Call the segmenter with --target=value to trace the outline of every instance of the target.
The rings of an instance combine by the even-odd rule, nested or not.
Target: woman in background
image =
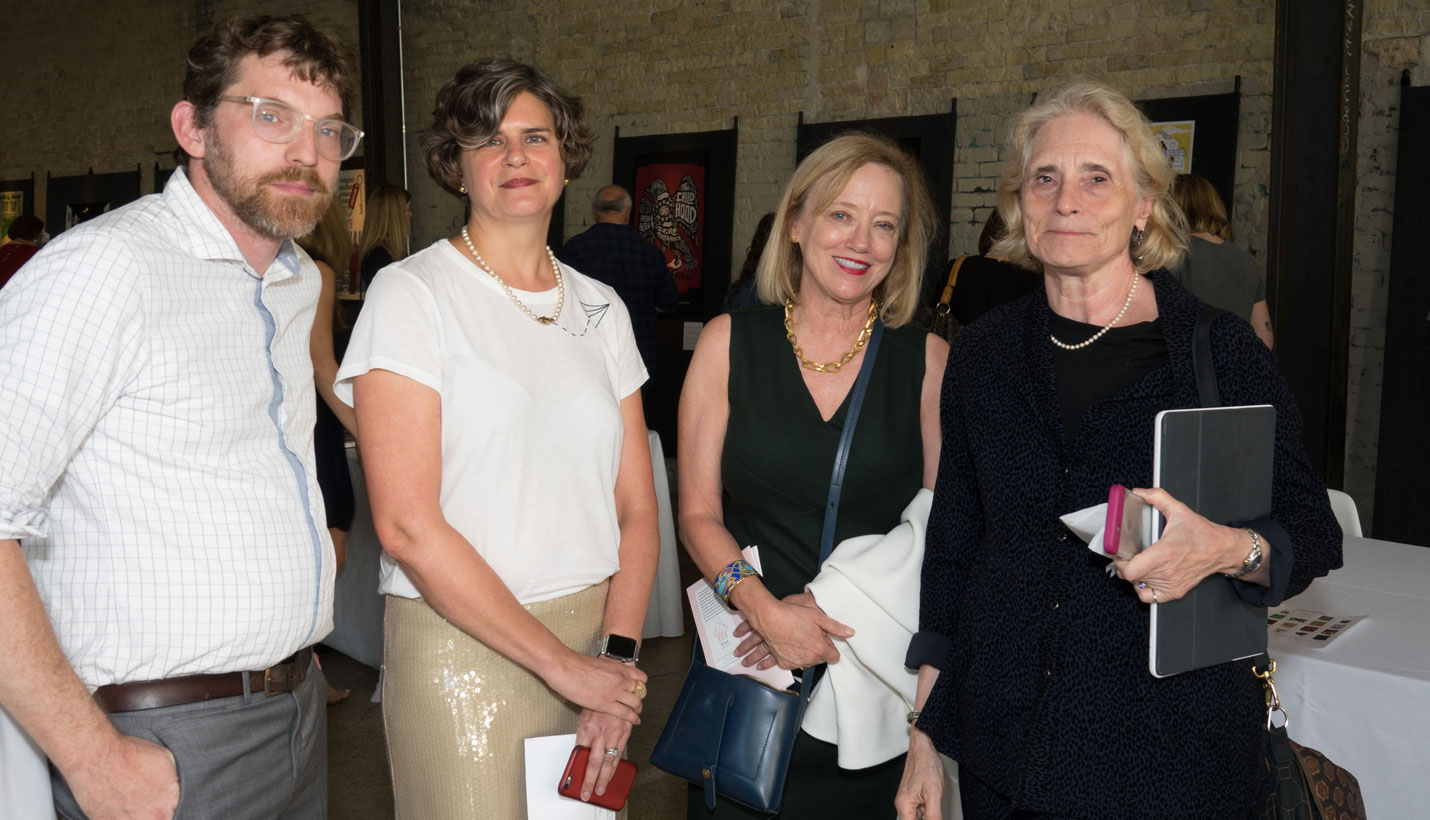
[[[760,302],[756,290],[755,274],[766,243],[767,244],[775,216],[773,212],[769,212],[760,218],[751,239],[745,259],[736,277],[728,287],[721,308],[722,312],[758,306]]]
[[[368,198],[363,230],[359,248],[360,270],[364,286],[368,288],[379,270],[408,255],[412,214],[410,192],[399,186],[387,184],[376,187]]]
[[[1170,270],[1173,277],[1202,302],[1234,313],[1250,323],[1253,330],[1269,349],[1273,346],[1274,339],[1266,297],[1265,279],[1260,267],[1249,253],[1232,243],[1233,234],[1224,205],[1214,186],[1202,176],[1183,174],[1176,177],[1172,193],[1187,218],[1190,234],[1188,252],[1182,263]]]

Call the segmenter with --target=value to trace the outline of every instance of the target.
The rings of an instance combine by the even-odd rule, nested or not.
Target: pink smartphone
[[[1142,498],[1122,485],[1114,484],[1109,489],[1107,509],[1103,540],[1103,551],[1126,561],[1151,544],[1154,509]]]

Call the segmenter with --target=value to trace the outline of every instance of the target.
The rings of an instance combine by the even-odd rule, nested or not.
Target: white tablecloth
[[[678,637],[684,632],[684,596],[681,589],[678,559],[678,547],[662,444],[656,432],[652,430],[648,434],[655,488],[659,510],[660,560],[643,629],[643,639],[655,637]]]
[[[54,814],[47,762],[40,750],[4,709],[0,707],[0,818],[20,820],[53,820]]]
[[[334,602],[334,630],[322,642],[369,666],[379,667],[382,659],[382,624],[384,601],[376,591],[381,548],[373,527],[364,478],[356,449],[349,445],[348,459],[356,500],[356,512],[347,545],[347,565],[337,575]],[[663,449],[659,438],[653,430],[648,433],[659,514],[660,560],[643,631],[643,638],[680,636],[684,632],[683,597],[680,583],[676,536]]]
[[[1279,663],[1275,676],[1278,692],[1290,717],[1289,734],[1297,742],[1317,749],[1358,777],[1370,818],[1406,818],[1427,816],[1421,791],[1430,772],[1430,548],[1352,537],[1345,538],[1344,565],[1283,605],[1288,607],[1367,617],[1324,646],[1306,646],[1273,636],[1269,652]]]

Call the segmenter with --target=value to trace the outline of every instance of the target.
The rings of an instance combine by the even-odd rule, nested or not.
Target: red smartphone
[[[637,770],[636,764],[623,759],[618,762],[616,771],[609,782],[603,795],[598,795],[593,790],[589,803],[620,812],[627,801]],[[575,746],[573,750],[558,785],[558,791],[562,796],[580,800],[585,773],[591,749],[585,746]]]
[[[1153,533],[1153,517],[1155,510],[1142,498],[1120,484],[1114,484],[1109,489],[1106,517],[1103,536],[1103,552],[1124,560],[1130,559],[1151,544]]]

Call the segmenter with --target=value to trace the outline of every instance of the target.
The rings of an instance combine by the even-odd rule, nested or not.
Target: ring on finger
[[[643,681],[637,680],[632,691],[635,696],[642,699],[647,695],[647,689],[645,684]]]
[[[620,757],[620,749],[616,747],[610,747],[605,749],[605,755],[613,757]]]
[[[1148,590],[1151,593],[1155,603],[1160,604],[1157,593],[1155,589],[1149,587]]]

